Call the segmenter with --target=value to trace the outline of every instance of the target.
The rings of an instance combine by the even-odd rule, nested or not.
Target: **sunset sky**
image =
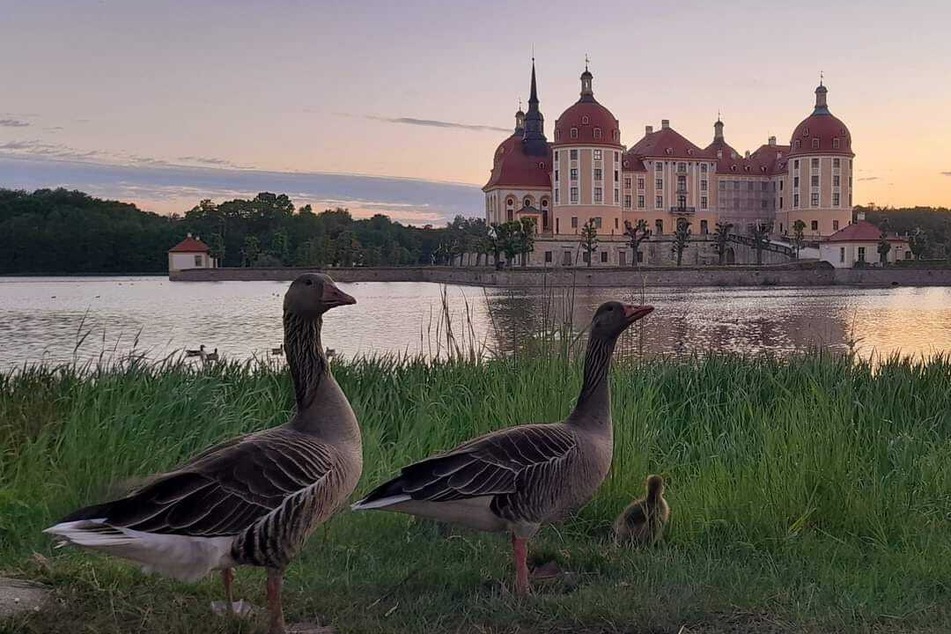
[[[359,215],[382,212],[407,223],[440,222],[456,214],[482,215],[482,193],[495,147],[510,133],[519,98],[527,99],[532,45],[536,56],[541,106],[550,140],[556,116],[577,99],[585,55],[590,55],[596,97],[620,119],[623,143],[630,146],[662,118],[698,145],[709,144],[718,110],[722,112],[727,140],[739,150],[754,149],[774,134],[785,144],[797,123],[811,112],[820,70],[824,71],[831,111],[849,125],[856,154],[855,203],[951,205],[951,2],[936,0],[837,2],[802,0],[795,2],[580,2],[394,1],[331,2],[281,1],[0,0],[0,187],[29,188],[63,185],[163,212],[182,212],[204,198],[222,199],[268,191],[286,192],[299,204],[349,207]]]

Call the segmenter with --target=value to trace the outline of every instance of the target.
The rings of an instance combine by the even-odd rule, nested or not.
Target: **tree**
[[[260,253],[260,244],[256,235],[250,235],[245,238],[242,250],[243,266],[249,267],[254,265]]]
[[[580,244],[585,255],[585,260],[588,267],[592,266],[593,254],[598,248],[599,239],[597,229],[592,218],[583,225],[581,232],[581,240]]]
[[[734,225],[728,222],[717,222],[715,226],[714,239],[715,250],[718,256],[718,261],[720,265],[724,265],[724,261],[730,234]]]
[[[630,221],[625,221],[625,228],[624,232],[627,237],[632,250],[632,266],[638,266],[638,257],[639,247],[642,242],[650,238],[651,234],[648,224],[645,219],[639,219],[635,225],[632,225]]]
[[[275,260],[279,261],[283,264],[287,263],[289,259],[288,247],[288,234],[282,229],[275,232],[271,238],[271,247],[269,253]]]
[[[528,217],[523,217],[520,221],[521,227],[518,236],[518,250],[521,257],[521,263],[523,267],[527,265],[528,256],[534,249],[534,241],[536,222],[534,218]]]
[[[796,259],[799,259],[799,254],[804,242],[804,232],[806,225],[804,221],[798,218],[793,224],[793,242],[796,254]]]
[[[685,249],[689,246],[689,242],[691,233],[690,228],[691,223],[685,218],[678,218],[672,246],[672,252],[676,255],[677,267],[681,266],[683,253]]]
[[[762,265],[762,253],[766,245],[769,245],[769,236],[772,230],[772,222],[759,222],[749,225],[749,234],[753,241],[753,245],[756,252],[756,265]]]
[[[927,244],[927,234],[918,226],[913,233],[908,237],[909,243],[909,247],[916,260],[921,260],[922,256],[925,251]]]
[[[888,239],[888,236],[884,228],[881,232],[877,247],[877,251],[879,255],[880,264],[884,267],[887,266],[887,257],[892,247]]]

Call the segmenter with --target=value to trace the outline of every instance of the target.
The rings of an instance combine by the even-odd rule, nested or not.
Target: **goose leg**
[[[233,568],[226,568],[221,571],[221,576],[225,591],[227,603],[231,607],[233,613],[234,611],[234,604],[233,583],[235,574]]]
[[[270,626],[267,634],[285,634],[286,628],[283,611],[282,597],[283,579],[283,571],[277,569],[267,568],[267,601],[270,618]]]
[[[524,596],[530,593],[529,576],[527,562],[527,539],[517,537],[513,533],[512,538],[513,554],[516,570],[516,580],[515,587],[517,595]]]

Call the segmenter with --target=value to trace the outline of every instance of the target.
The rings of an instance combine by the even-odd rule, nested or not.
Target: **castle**
[[[647,126],[642,137],[629,148],[622,143],[620,121],[594,97],[592,73],[586,67],[581,76],[580,98],[555,120],[552,142],[546,137],[533,60],[528,110],[516,112],[514,132],[496,150],[489,179],[484,187],[486,220],[491,224],[531,217],[536,221],[536,245],[530,264],[551,266],[578,262],[578,233],[588,221],[596,227],[601,245],[595,257],[599,265],[628,265],[635,261],[663,260],[659,249],[649,247],[649,243],[669,239],[681,218],[690,221],[692,236],[701,240],[713,233],[717,222],[732,222],[735,233],[745,233],[751,225],[768,224],[777,242],[792,234],[795,221],[802,220],[806,240],[818,241],[847,226],[851,222],[853,158],[849,129],[827,107],[827,89],[821,82],[815,91],[815,109],[795,127],[788,145],[779,145],[775,137],[751,153],[740,154],[725,141],[723,121],[715,121],[713,139],[704,149],[680,135],[665,118],[658,129]],[[626,221],[635,226],[644,219],[653,236],[635,255],[623,235]],[[695,248],[695,264],[710,259]]]

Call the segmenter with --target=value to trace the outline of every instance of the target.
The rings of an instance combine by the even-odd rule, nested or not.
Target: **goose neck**
[[[318,391],[327,371],[327,363],[321,343],[322,318],[318,316],[314,318],[303,317],[286,311],[284,315],[284,329],[285,333],[284,348],[293,382],[298,413],[302,414],[314,406]]]
[[[611,406],[609,373],[611,360],[615,346],[616,339],[597,338],[591,337],[588,343],[585,356],[583,380],[582,387],[574,410],[570,418],[576,422],[611,424]]]

